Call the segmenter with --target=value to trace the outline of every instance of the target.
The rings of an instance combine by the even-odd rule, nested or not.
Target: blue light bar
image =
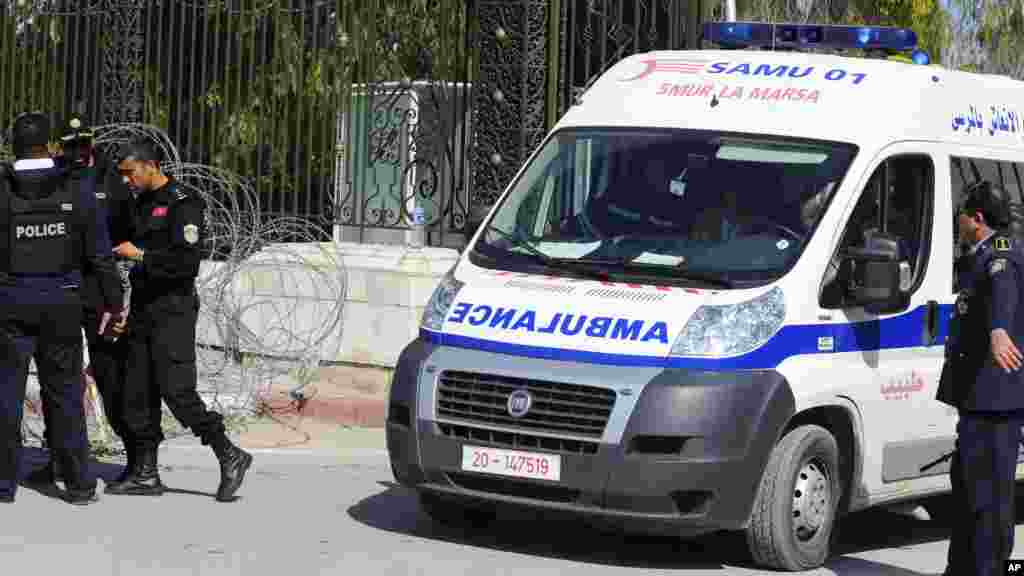
[[[703,25],[703,36],[705,40],[726,48],[758,48],[803,49],[817,48],[879,50],[902,52],[914,50],[917,46],[917,36],[913,30],[902,28],[874,26],[818,25],[751,22],[708,22]]]

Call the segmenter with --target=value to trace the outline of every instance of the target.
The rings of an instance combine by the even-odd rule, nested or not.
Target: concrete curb
[[[322,377],[310,385],[314,391],[308,398],[300,402],[291,399],[286,388],[274,386],[264,401],[269,412],[300,416],[345,427],[374,428],[385,428],[387,397],[387,388],[390,383],[391,370],[364,367],[340,366],[322,370]],[[25,410],[32,413],[41,409],[37,384],[28,388],[26,398],[31,403]],[[86,401],[86,412],[89,417],[96,417],[90,403]]]
[[[277,403],[284,402],[296,415],[348,427],[381,428],[385,426],[387,399],[393,370],[379,367],[344,365],[333,365],[319,368],[316,380],[310,383],[308,390],[309,397],[300,402],[291,401],[286,390],[274,387],[271,392],[278,398]]]
[[[385,427],[386,411],[386,400],[382,398],[322,398],[314,397],[302,403],[298,414],[302,416],[335,423],[343,426],[369,428],[381,428]]]
[[[386,418],[388,391],[392,371],[374,368],[347,366],[334,366],[320,369],[319,377],[305,388],[308,397],[298,401],[292,398],[284,385],[273,386],[265,400],[265,404],[271,413],[280,413],[308,418],[347,427],[372,428],[384,428]]]

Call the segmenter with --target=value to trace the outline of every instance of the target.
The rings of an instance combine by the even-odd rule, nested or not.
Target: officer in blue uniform
[[[121,302],[120,285],[104,235],[98,233],[94,194],[72,179],[66,170],[57,167],[48,154],[49,122],[44,114],[36,112],[19,115],[12,128],[12,142],[17,162],[0,170],[0,311],[0,502],[13,502],[16,494],[21,445],[20,433],[29,359],[35,358],[42,394],[49,396],[51,436],[65,476],[65,498],[74,505],[95,502],[96,480],[88,465],[89,449],[83,405],[81,311],[79,291],[83,270],[97,275],[108,310],[115,310]],[[104,330],[113,315],[106,311],[102,321]]]
[[[130,216],[132,197],[116,172],[116,168],[101,151],[94,149],[93,134],[81,115],[75,114],[67,121],[62,139],[62,153],[55,159],[58,166],[68,169],[70,177],[95,195],[100,245],[114,245],[128,239],[126,221]],[[81,296],[82,304],[82,327],[85,331],[91,372],[102,400],[106,419],[114,433],[125,442],[128,463],[118,480],[123,480],[135,460],[131,441],[124,441],[126,432],[120,416],[122,400],[123,381],[124,345],[113,332],[117,322],[108,322],[106,334],[98,334],[105,304],[99,279],[91,270],[82,274]],[[62,479],[59,459],[51,458],[44,467],[35,471],[26,478],[26,483],[38,485],[52,484]],[[45,426],[44,436],[50,446],[54,445],[52,420],[53,412],[49,395],[42,394],[42,404]],[[121,273],[122,286],[127,296],[126,274]]]
[[[1020,371],[1024,357],[1017,346],[1024,341],[1024,304],[1021,300],[1024,287],[1024,252],[1018,241],[998,231],[1008,226],[1005,193],[982,181],[965,191],[965,200],[958,212],[959,237],[970,248],[960,261],[959,289],[937,399],[958,409],[957,443],[950,470],[956,514],[948,556],[947,575],[1000,576],[1013,549],[1015,521],[1015,476],[1021,425],[1024,420],[1024,372]]]

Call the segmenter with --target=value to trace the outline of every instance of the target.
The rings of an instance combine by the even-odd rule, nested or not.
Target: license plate
[[[560,456],[551,454],[516,451],[485,447],[463,446],[461,470],[524,478],[556,481],[560,480]]]

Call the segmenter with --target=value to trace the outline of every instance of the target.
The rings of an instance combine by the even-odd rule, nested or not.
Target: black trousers
[[[113,431],[127,446],[130,442],[121,416],[123,403],[125,344],[120,340],[114,342],[108,341],[98,334],[100,316],[92,306],[83,306],[81,325],[85,333],[88,347],[88,352],[94,380],[103,403],[105,416]],[[50,395],[41,391],[41,396],[45,427],[44,435],[48,445],[53,446],[52,424],[53,412],[50,406],[52,401]]]
[[[953,529],[948,554],[948,563],[951,573],[975,576],[1003,576],[1004,564],[1013,551],[1015,524],[1015,474],[1023,419],[1020,415],[967,412],[961,412],[957,428],[958,436],[956,448],[950,470],[955,510]]]
[[[79,492],[96,488],[96,477],[88,466],[90,454],[83,401],[81,316],[81,302],[76,292],[54,289],[51,293],[22,295],[7,293],[0,295],[3,302],[0,306],[0,445],[0,494],[13,496],[16,492],[21,450],[21,430],[29,361],[35,358],[42,396],[47,398],[50,416],[49,433],[66,478],[66,488]]]
[[[224,436],[225,430],[222,416],[208,408],[197,392],[197,377],[195,349],[195,338],[199,307],[198,296],[193,292],[165,294],[138,304],[133,301],[129,331],[124,337],[126,346],[125,379],[122,417],[127,433],[140,450],[154,450],[164,439],[161,424],[161,401],[166,404],[175,418],[202,439],[203,444],[214,444]]]

